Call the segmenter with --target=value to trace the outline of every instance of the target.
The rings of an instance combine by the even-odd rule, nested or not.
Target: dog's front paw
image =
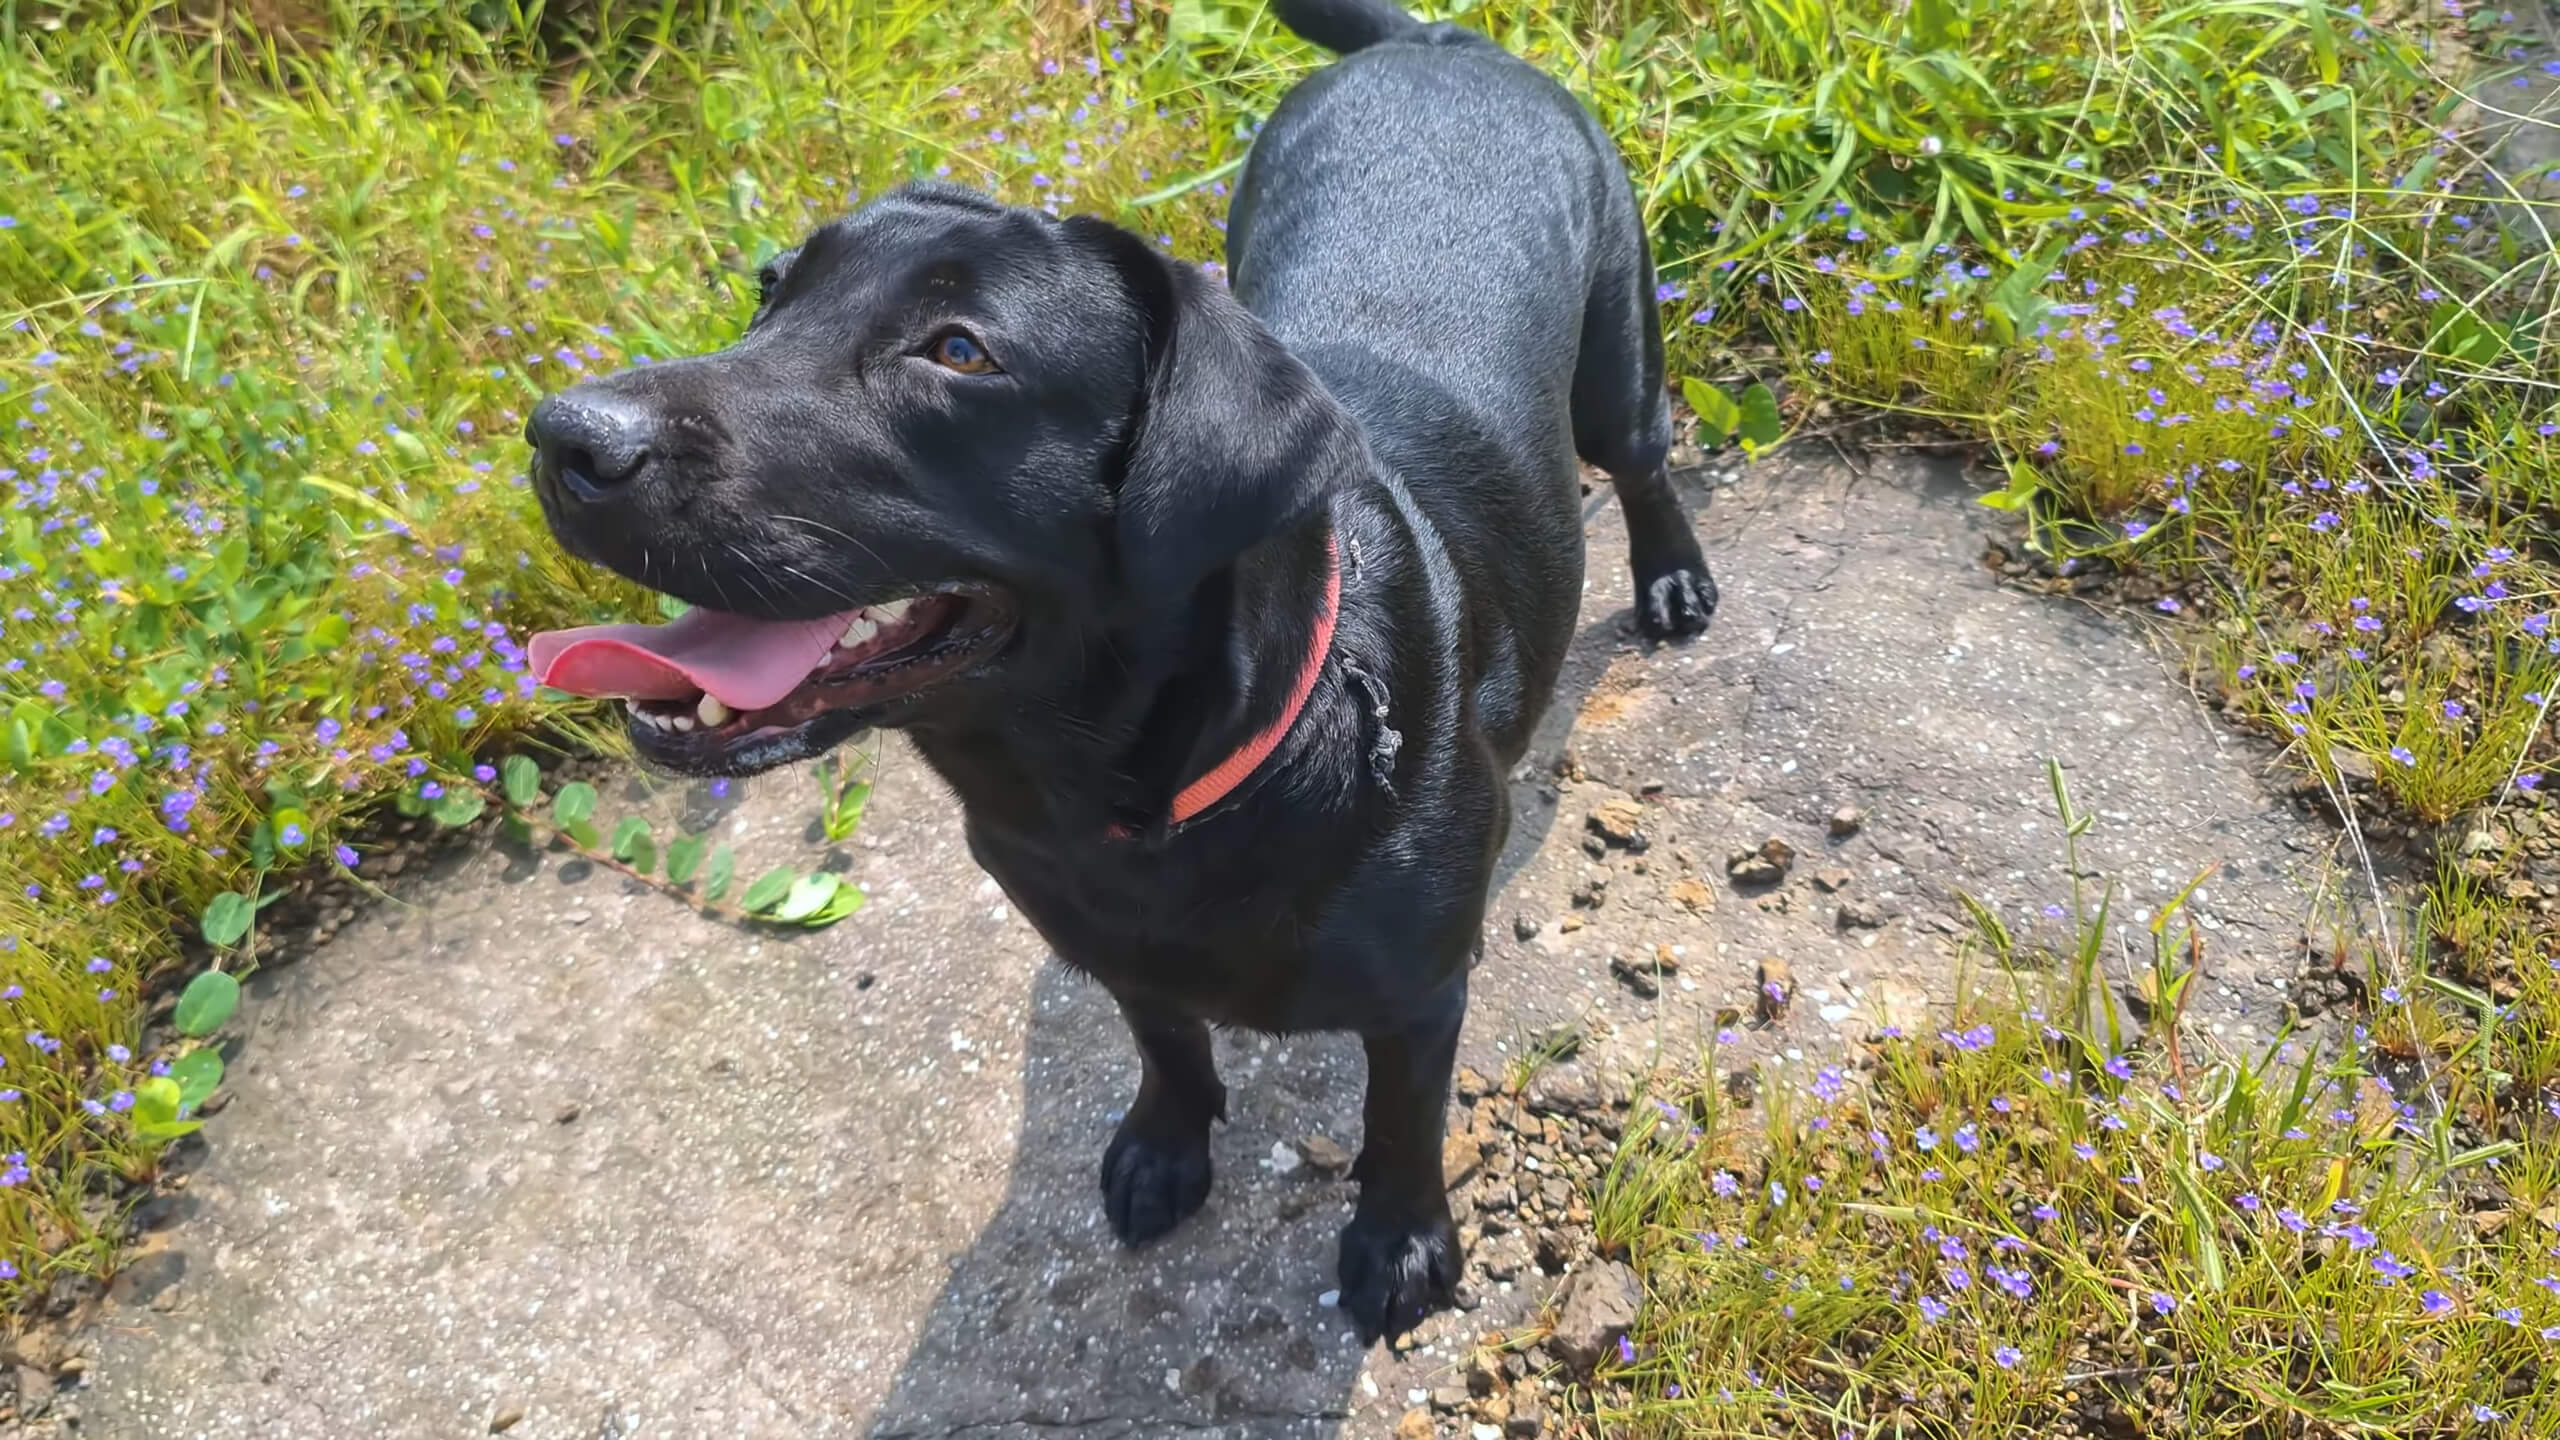
[[[1349,1316],[1364,1344],[1386,1338],[1391,1343],[1419,1324],[1426,1315],[1451,1303],[1462,1260],[1456,1228],[1446,1211],[1421,1219],[1390,1220],[1359,1213],[1341,1233],[1339,1258],[1340,1308]]]
[[[1206,1133],[1193,1137],[1172,1136],[1139,1127],[1135,1113],[1122,1125],[1104,1154],[1101,1175],[1107,1217],[1114,1234],[1127,1246],[1139,1246],[1169,1231],[1204,1204],[1213,1177]]]
[[[1703,632],[1720,599],[1714,580],[1701,559],[1694,567],[1677,567],[1647,578],[1639,576],[1636,611],[1639,627],[1648,637],[1665,640]]]

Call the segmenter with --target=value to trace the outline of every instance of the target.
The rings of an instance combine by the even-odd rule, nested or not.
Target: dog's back
[[[1486,629],[1486,647],[1465,646],[1478,703],[1498,753],[1515,758],[1549,693],[1570,637],[1584,575],[1575,455],[1618,475],[1654,476],[1668,447],[1669,426],[1651,262],[1626,174],[1606,133],[1565,88],[1479,34],[1451,25],[1424,25],[1383,0],[1278,0],[1277,13],[1297,33],[1344,56],[1306,79],[1278,107],[1257,138],[1231,213],[1227,248],[1237,296],[1359,417],[1371,445],[1439,533]]]
[[[1230,221],[1228,248],[1237,294],[1274,332],[1302,354],[1344,341],[1414,365],[1515,422],[1524,402],[1555,417],[1559,447],[1590,270],[1621,176],[1584,112],[1564,89],[1478,34],[1450,25],[1423,25],[1380,0],[1282,0],[1277,12],[1296,32],[1345,56],[1305,80],[1279,106],[1258,137]],[[1540,459],[1562,464],[1562,448]]]

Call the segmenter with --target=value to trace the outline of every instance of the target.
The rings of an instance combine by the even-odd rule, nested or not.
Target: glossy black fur
[[[769,297],[737,346],[711,356],[627,371],[554,397],[534,417],[537,490],[564,546],[690,601],[769,618],[811,616],[953,579],[1004,587],[1019,599],[1020,630],[994,664],[811,738],[813,749],[866,722],[901,725],[962,801],[973,853],[1064,960],[1112,990],[1144,1058],[1143,1084],[1102,1165],[1105,1207],[1124,1242],[1160,1236],[1199,1206],[1209,1186],[1209,1124],[1224,1112],[1207,1026],[1359,1032],[1370,1064],[1358,1208],[1340,1243],[1342,1306],[1367,1335],[1402,1334],[1449,1294],[1459,1262],[1439,1164],[1446,1092],[1495,859],[1509,826],[1506,780],[1550,696],[1575,625],[1584,568],[1576,455],[1612,474],[1629,520],[1638,625],[1658,637],[1702,629],[1715,589],[1663,470],[1669,430],[1651,266],[1626,180],[1607,138],[1563,89],[1469,31],[1416,24],[1379,0],[1281,0],[1281,17],[1318,42],[1354,51],[1288,96],[1258,138],[1231,211],[1233,294],[1103,222],[1052,219],[944,187],[910,187],[818,231],[768,273]],[[1172,796],[1276,717],[1305,658],[1332,535],[1341,559],[1340,627],[1311,699],[1278,751],[1223,803],[1187,827],[1166,824]],[[1004,373],[958,375],[929,358],[934,338],[956,323],[980,340]]]

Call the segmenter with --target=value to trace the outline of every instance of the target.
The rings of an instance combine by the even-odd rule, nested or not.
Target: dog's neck
[[[1345,585],[1330,515],[1319,513],[1248,551],[1235,565],[1213,575],[1187,600],[1103,629],[1085,647],[1081,681],[1054,692],[1075,696],[1038,716],[1019,714],[964,727],[918,728],[918,743],[970,810],[973,821],[1021,833],[1089,834],[1099,844],[1114,832],[1161,839],[1178,821],[1252,786],[1260,772],[1285,760],[1290,719],[1305,701]],[[1268,736],[1272,749],[1238,771],[1233,765]],[[1227,766],[1224,785],[1203,785]]]

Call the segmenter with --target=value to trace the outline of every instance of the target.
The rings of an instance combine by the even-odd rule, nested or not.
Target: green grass
[[[2288,1034],[2251,1053],[2138,1043],[2110,991],[2136,987],[2174,1011],[2204,957],[2202,938],[2171,905],[2147,923],[2148,955],[2109,960],[2113,888],[2094,883],[2054,903],[2026,934],[1981,915],[1961,1002],[1940,1032],[1887,1038],[1866,1065],[1795,1065],[1764,1115],[1735,1115],[1714,1086],[1681,1087],[1642,1106],[1595,1209],[1603,1246],[1633,1253],[1653,1300],[1632,1343],[1589,1397],[1608,1435],[2542,1435],[2560,1423],[2560,1279],[2549,1257],[2560,1218],[2560,1164],[2541,1097],[2518,1113],[2480,1115],[2404,1042],[2413,997],[2375,974],[2379,1006],[2344,1049],[2326,1051]],[[2084,823],[2051,767],[2058,850],[2073,874]],[[2560,975],[2541,962],[2520,972],[2520,1013],[2560,1000]],[[2487,1000],[2440,983],[2445,997],[2492,1024]]]
[[[2547,922],[2517,886],[2555,676],[2550,245],[2528,224],[2502,235],[2450,86],[2507,62],[2497,18],[2413,7],[2379,20],[2317,1],[1490,0],[1460,13],[1571,83],[1621,138],[1657,236],[1676,376],[1720,388],[1774,382],[1801,424],[1813,405],[1981,445],[2047,561],[2119,575],[2124,595],[2176,614],[2206,689],[2337,789],[2364,830],[2487,836],[2454,855],[2391,942],[2351,955],[2378,998],[2351,1053],[2217,1062],[2099,1033],[2065,988],[1980,1001],[1988,1044],[1912,1040],[1743,1128],[1701,1091],[1631,1151],[1599,1210],[1654,1288],[1640,1357],[1593,1393],[1614,1433],[1997,1434],[2058,1427],[2077,1393],[2208,1434],[2412,1433],[2553,1422],[2540,1360],[2538,1291],[2560,1045]],[[555,14],[340,0],[293,31],[197,30],[180,7],[133,4],[54,29],[0,7],[0,515],[0,842],[2,1156],[0,1302],[113,1264],[116,1180],[148,1177],[165,1131],[145,1073],[196,1042],[143,1053],[142,994],[201,963],[244,970],[263,944],[240,907],[310,866],[353,865],[366,818],[388,805],[457,821],[486,803],[578,837],[490,769],[502,743],[593,740],[584,712],[532,691],[514,646],[534,627],[645,611],[646,597],[557,559],[518,478],[522,410],[578,374],[720,344],[743,319],[753,265],[819,219],[905,178],[941,172],[1017,201],[1106,214],[1203,259],[1254,121],[1315,57],[1246,0],[1185,0],[1133,14],[1076,0],[604,6]],[[2424,1059],[2414,1127],[2326,1120],[2375,1070]],[[2277,1223],[2343,1196],[2413,1276],[2379,1287],[2350,1241]],[[2006,1310],[1975,1269],[2015,1229],[2037,1301]],[[1910,1139],[1920,1125],[1981,1140],[1926,1179]],[[1969,1246],[1969,1291],[1951,1295],[1929,1225]],[[1990,975],[2036,942],[1985,940]],[[1753,1251],[1698,1245],[1699,1231],[1752,1233]]]

